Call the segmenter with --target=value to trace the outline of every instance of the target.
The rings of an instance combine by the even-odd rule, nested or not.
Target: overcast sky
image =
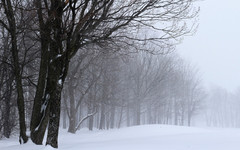
[[[182,44],[178,46],[178,53],[186,59],[192,63],[197,65],[202,73],[202,77],[204,81],[207,86],[218,85],[227,89],[230,91],[235,91],[236,87],[240,87],[240,0],[206,0],[200,2],[200,8],[201,8],[199,20],[199,27],[197,32],[194,36],[185,38]]]

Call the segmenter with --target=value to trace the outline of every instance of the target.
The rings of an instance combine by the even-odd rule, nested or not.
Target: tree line
[[[201,109],[206,96],[206,92],[201,83],[199,73],[196,67],[190,65],[173,53],[165,55],[154,55],[144,52],[140,52],[129,56],[120,56],[105,54],[90,62],[79,65],[78,61],[70,66],[70,70],[79,70],[69,75],[65,83],[65,87],[63,91],[62,116],[62,124],[63,128],[68,128],[69,132],[74,133],[81,128],[86,127],[90,130],[97,129],[107,129],[146,124],[158,124],[191,125],[192,119]],[[87,69],[82,70],[86,65],[89,65]],[[81,69],[76,69],[77,66]]]
[[[204,118],[203,118],[207,124],[207,126],[221,127],[234,128],[238,128],[240,127],[239,110],[240,106],[239,104],[240,92],[239,88],[232,92],[230,92],[223,88],[215,85],[209,88],[209,93],[205,103],[204,101],[205,109]]]
[[[36,144],[42,144],[45,133],[47,130],[47,139],[46,144],[58,148],[58,132],[60,124],[60,113],[61,111],[64,126],[69,126],[69,132],[74,133],[88,119],[90,129],[96,126],[100,129],[115,127],[121,127],[125,123],[130,126],[146,123],[158,123],[169,122],[175,118],[175,124],[183,124],[187,117],[189,126],[196,106],[196,101],[195,97],[198,93],[198,82],[185,67],[176,65],[174,57],[166,56],[154,56],[150,54],[166,54],[174,50],[176,44],[181,40],[182,36],[192,32],[196,24],[187,25],[187,21],[195,19],[199,11],[193,7],[194,0],[173,0],[169,1],[149,0],[129,0],[125,1],[105,0],[53,0],[49,1],[43,0],[1,0],[0,5],[0,82],[0,103],[1,117],[0,130],[6,138],[10,136],[14,128],[18,126],[20,143],[26,143],[29,138]],[[189,90],[190,83],[194,83],[192,87],[197,90]],[[30,136],[26,135],[26,129],[30,129]],[[172,94],[174,90],[178,91],[179,95]],[[177,88],[176,84],[180,84],[183,88]],[[174,109],[175,115],[171,113]]]

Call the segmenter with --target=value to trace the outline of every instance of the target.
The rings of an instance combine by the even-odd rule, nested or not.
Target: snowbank
[[[116,129],[107,131],[95,131],[91,132],[86,129],[81,130],[75,134],[71,134],[64,130],[61,131],[59,139],[59,150],[240,150],[240,129],[231,129],[209,128],[199,128],[185,127],[162,125],[146,125],[144,126],[139,126],[120,129]],[[18,150],[16,149],[25,150],[54,150],[49,146],[37,146],[30,142],[27,144],[19,145],[16,138],[6,139],[0,141],[0,150]]]

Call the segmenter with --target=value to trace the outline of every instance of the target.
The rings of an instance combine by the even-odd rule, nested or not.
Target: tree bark
[[[10,78],[12,77],[10,77],[7,82],[7,93],[5,99],[5,109],[3,117],[4,117],[3,130],[3,134],[6,138],[10,138],[11,131],[12,125],[9,123],[11,122],[10,118],[11,104],[10,106],[12,91],[12,84],[13,80]]]
[[[5,14],[6,14],[9,26],[9,30],[11,37],[11,49],[13,60],[14,72],[16,84],[17,94],[17,100],[19,116],[20,131],[19,142],[22,143],[26,143],[28,140],[28,138],[26,134],[25,114],[24,97],[23,95],[22,78],[20,70],[19,58],[18,54],[17,41],[16,24],[14,12],[12,6],[12,4],[10,0],[2,1],[5,9]]]
[[[49,109],[49,97],[50,97],[49,93],[49,89],[47,83],[48,83],[47,79],[48,75],[49,59],[49,50],[50,36],[51,26],[48,21],[44,22],[42,11],[41,1],[36,1],[35,4],[36,4],[38,19],[40,31],[41,52],[41,58],[39,74],[36,91],[34,99],[34,101],[31,119],[30,127],[31,135],[31,140],[36,144],[41,146],[48,123]]]
[[[46,145],[50,145],[55,148],[58,148],[58,133],[59,129],[60,115],[61,97],[62,85],[60,84],[58,84],[56,89],[50,94],[50,111],[49,116],[48,133]],[[53,88],[55,88],[54,86]]]
[[[74,92],[74,88],[72,87],[73,83],[69,83],[68,91],[69,93],[70,106],[70,110],[69,125],[68,132],[73,133],[75,133],[76,121],[76,112],[75,105]],[[72,82],[71,80],[70,82]]]

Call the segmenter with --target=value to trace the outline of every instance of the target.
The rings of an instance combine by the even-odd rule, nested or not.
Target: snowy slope
[[[120,129],[116,129],[107,131],[96,131],[90,132],[85,129],[81,130],[75,135],[68,133],[65,131],[61,131],[59,139],[59,150],[240,150],[240,129],[231,129],[209,128],[194,128],[174,126],[160,125],[146,125],[144,126],[139,126]],[[0,150],[52,150],[51,146],[37,146],[31,143],[23,145],[19,145],[16,138],[5,140],[0,140]]]

